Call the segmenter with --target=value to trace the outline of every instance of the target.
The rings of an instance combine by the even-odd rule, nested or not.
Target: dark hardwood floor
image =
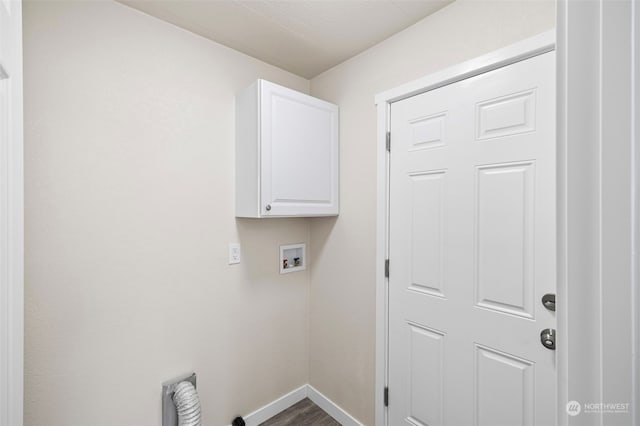
[[[309,399],[306,398],[270,419],[258,426],[341,426],[340,424]]]

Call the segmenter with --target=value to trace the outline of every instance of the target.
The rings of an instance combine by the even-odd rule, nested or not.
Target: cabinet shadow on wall
[[[245,279],[257,283],[273,280],[280,276],[280,245],[303,243],[309,244],[309,224],[307,218],[262,218],[258,219],[250,218],[235,218],[238,237],[238,241],[241,245],[242,257],[241,266]],[[295,276],[304,272],[289,274]]]
[[[245,278],[253,282],[261,282],[268,280],[277,279],[276,276],[281,276],[279,266],[280,245],[307,243],[307,272],[302,271],[290,274],[292,279],[299,274],[307,274],[313,267],[313,260],[323,252],[326,243],[336,224],[338,217],[331,217],[293,218],[235,218],[238,237],[238,241],[241,245],[242,255],[241,265]],[[313,230],[313,240],[311,240],[312,228]]]

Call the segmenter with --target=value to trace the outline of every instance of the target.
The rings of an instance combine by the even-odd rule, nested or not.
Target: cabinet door
[[[261,214],[267,216],[309,216],[334,215],[338,214],[338,110],[337,106],[283,87],[263,81],[261,88],[261,109],[262,113],[261,128],[262,141],[261,148]]]

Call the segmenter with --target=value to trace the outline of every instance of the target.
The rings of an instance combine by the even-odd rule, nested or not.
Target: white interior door
[[[555,352],[541,345],[541,330],[556,328],[555,313],[545,308],[540,300],[547,293],[555,294],[556,223],[555,156],[555,52],[548,53],[391,104],[390,206],[389,351],[389,425],[509,426],[528,425],[552,426],[556,424],[556,379]]]

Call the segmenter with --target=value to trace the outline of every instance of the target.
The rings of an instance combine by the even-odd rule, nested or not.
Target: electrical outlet
[[[241,248],[239,243],[230,243],[229,246],[229,258],[228,262],[231,266],[231,264],[236,264],[240,263],[241,259]]]

